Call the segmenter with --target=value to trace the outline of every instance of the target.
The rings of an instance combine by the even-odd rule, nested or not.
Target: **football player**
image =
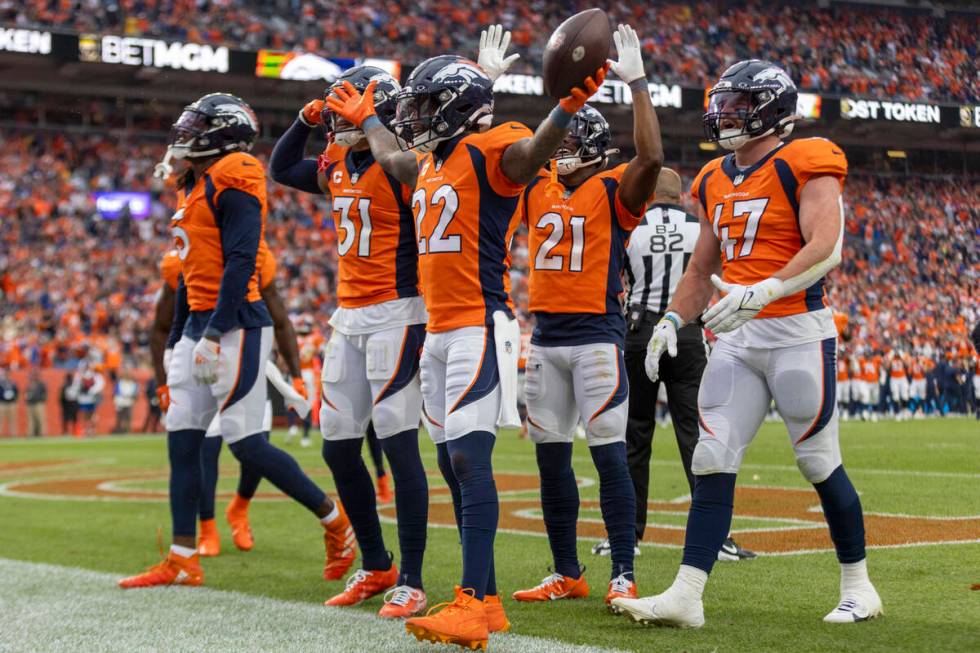
[[[323,336],[314,324],[313,317],[308,314],[302,314],[297,321],[297,333],[299,345],[299,355],[302,379],[307,389],[307,393],[314,401],[314,407],[319,408],[319,393],[317,389],[324,342]],[[311,446],[310,431],[313,420],[312,411],[307,417],[301,420],[303,429],[300,444],[304,448]],[[298,430],[292,415],[290,415],[290,423],[285,442],[290,444],[297,434]]]
[[[418,283],[418,261],[410,203],[411,190],[385,171],[374,159],[363,130],[323,106],[324,100],[313,100],[302,109],[298,118],[276,144],[270,163],[273,180],[296,189],[328,196],[339,237],[338,308],[330,320],[334,332],[325,350],[320,421],[324,454],[362,550],[362,568],[349,578],[345,591],[325,602],[332,606],[352,606],[391,589],[379,614],[384,617],[409,617],[424,611],[427,603],[421,576],[428,515],[428,485],[418,446],[418,428],[423,404],[418,369],[427,316]],[[384,542],[372,478],[361,456],[362,443],[371,422],[393,469],[402,570],[393,563]],[[398,82],[376,67],[360,66],[348,70],[326,91],[326,98],[336,97],[344,88],[375,89],[373,110],[388,126],[394,117]],[[311,131],[323,124],[333,143],[319,160],[302,157]]]
[[[628,469],[625,439],[629,389],[623,354],[625,320],[619,298],[627,237],[641,220],[663,163],[663,153],[657,118],[648,89],[638,36],[630,26],[620,25],[614,37],[619,59],[611,68],[630,87],[633,97],[635,156],[628,162],[608,169],[611,140],[609,124],[597,110],[587,104],[574,115],[569,132],[550,163],[552,180],[543,174],[529,184],[522,195],[522,218],[527,222],[530,265],[529,308],[536,320],[526,367],[527,430],[534,443],[541,482],[542,511],[554,560],[554,572],[533,588],[513,593],[518,601],[544,601],[588,596],[589,590],[576,550],[576,527],[579,505],[577,485],[571,462],[575,427],[581,419],[599,479],[601,509],[611,548],[612,572],[605,601],[608,606],[614,597],[637,597],[633,571],[636,500]]]
[[[734,152],[705,165],[692,184],[692,196],[702,209],[702,227],[696,249],[669,308],[650,340],[647,363],[649,377],[657,378],[661,354],[676,355],[677,330],[703,312],[716,290],[724,296],[703,314],[706,326],[719,336],[702,379],[698,399],[700,435],[691,466],[697,478],[688,518],[682,564],[674,583],[661,595],[639,599],[616,599],[612,602],[641,622],[699,628],[705,623],[701,594],[731,522],[736,476],[745,451],[755,436],[773,400],[787,428],[800,471],[818,492],[840,564],[840,601],[823,619],[832,623],[853,623],[881,615],[881,601],[867,573],[864,524],[860,500],[841,463],[835,394],[836,328],[823,291],[823,276],[840,262],[843,228],[842,186],[848,170],[844,154],[834,143],[818,137],[784,142],[797,118],[797,88],[784,70],[761,60],[746,60],[729,67],[709,92],[709,108],[704,117],[706,136]]]
[[[493,568],[493,545],[499,509],[491,461],[497,423],[507,421],[503,413],[516,413],[516,391],[501,387],[498,359],[505,363],[503,377],[515,383],[519,333],[509,295],[509,244],[518,221],[516,210],[519,195],[561,144],[573,118],[606,77],[605,65],[586,79],[556,106],[535,132],[514,121],[491,128],[493,113],[493,81],[514,59],[503,57],[509,37],[495,26],[492,44],[485,37],[480,59],[490,70],[458,55],[441,55],[417,65],[399,94],[393,135],[376,114],[373,82],[362,93],[348,83],[327,99],[327,107],[365,133],[375,158],[386,172],[413,190],[410,200],[415,217],[421,286],[429,316],[421,369],[425,416],[437,446],[440,468],[449,484],[461,526],[463,571],[452,602],[431,616],[410,618],[405,627],[417,638],[475,647],[487,645],[488,632],[509,627],[497,594]],[[503,389],[514,399],[502,403]]]
[[[292,376],[292,385],[287,384],[277,366],[271,361],[267,363],[264,375],[282,393],[288,407],[298,414],[309,413],[309,405],[299,372],[296,336],[282,300],[274,283],[276,268],[275,260],[264,241],[259,244],[263,262],[260,277],[261,293],[272,317],[277,344],[284,355]],[[166,346],[174,316],[176,291],[180,281],[180,259],[178,250],[169,250],[162,260],[160,268],[164,283],[158,295],[150,341],[151,357],[157,381],[157,395],[163,412],[169,407],[169,390],[166,384],[166,372],[172,352]],[[220,419],[216,414],[206,432],[206,438],[201,450],[202,482],[198,511],[200,531],[197,546],[199,555],[206,557],[220,554],[220,539],[214,518],[214,509],[218,471],[218,462],[222,441],[220,434]],[[261,473],[242,462],[237,491],[226,510],[226,517],[232,529],[233,542],[239,550],[250,551],[254,543],[248,519],[248,507],[261,479]],[[268,440],[272,417],[271,403],[267,401],[263,422],[263,434]]]
[[[204,579],[195,543],[195,526],[201,483],[201,448],[207,426],[218,413],[221,433],[235,456],[315,514],[324,526],[327,555],[324,578],[339,579],[354,561],[353,532],[340,506],[324,494],[303,472],[292,457],[272,445],[262,436],[267,384],[258,380],[271,351],[273,321],[261,294],[262,244],[267,207],[263,165],[248,153],[258,133],[258,120],[249,105],[231,94],[215,93],[206,95],[185,108],[171,130],[167,153],[160,169],[165,175],[171,158],[187,159],[189,164],[178,180],[178,208],[170,223],[181,263],[170,342],[174,347],[161,395],[170,398],[166,418],[170,467],[170,503],[174,538],[167,558],[144,573],[120,580],[121,588],[139,588],[174,584],[201,585]]]

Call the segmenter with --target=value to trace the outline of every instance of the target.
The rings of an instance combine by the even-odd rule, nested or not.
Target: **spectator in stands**
[[[29,424],[28,433],[33,437],[41,437],[47,434],[46,406],[48,395],[47,387],[41,378],[39,370],[35,367],[31,372],[28,384],[25,390],[25,396],[28,412]]]
[[[131,432],[131,412],[139,392],[139,384],[134,380],[128,370],[121,370],[114,386],[114,395],[113,400],[116,413],[116,419],[114,433],[121,434]]]
[[[0,423],[2,430],[0,433],[3,437],[11,437],[17,434],[17,426],[16,413],[19,390],[3,368],[0,368]]]

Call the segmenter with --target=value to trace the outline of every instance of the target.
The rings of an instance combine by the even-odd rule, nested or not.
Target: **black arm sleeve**
[[[174,316],[166,347],[172,349],[181,338],[185,324],[188,318],[190,312],[187,297],[187,290],[182,275],[178,279],[178,286],[175,295],[175,303]]]
[[[262,228],[261,204],[255,196],[237,189],[228,189],[221,193],[217,203],[220,216],[218,222],[220,228],[224,267],[216,306],[204,332],[204,336],[219,336],[233,329],[238,323],[238,312],[248,292],[248,284],[256,269],[256,262]]]
[[[276,143],[269,162],[271,177],[278,183],[306,192],[319,195],[323,193],[317,182],[318,170],[316,160],[304,158],[305,146],[312,129],[297,118]]]

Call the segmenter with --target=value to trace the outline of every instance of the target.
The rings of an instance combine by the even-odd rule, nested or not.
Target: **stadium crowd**
[[[152,181],[151,173],[162,149],[158,142],[7,128],[0,133],[0,165],[5,172],[0,184],[0,310],[0,369],[55,368],[69,370],[91,367],[113,376],[123,370],[149,366],[147,339],[160,280],[157,264],[171,242],[167,227],[174,194]],[[973,200],[980,191],[980,182],[959,179],[914,177],[892,178],[854,175],[844,194],[849,205],[843,265],[830,275],[828,286],[833,306],[844,315],[842,356],[888,356],[893,350],[957,368],[971,384],[975,363],[967,332],[980,317],[980,245],[976,236],[980,227],[980,211]],[[271,183],[267,238],[279,262],[279,283],[291,312],[310,314],[315,324],[325,325],[336,305],[336,234],[323,202]],[[102,219],[90,194],[98,190],[150,191],[155,199],[148,219]],[[513,295],[527,330],[527,240],[519,235],[514,247]],[[256,152],[264,160],[268,150]]]
[[[925,10],[914,11],[876,6],[805,3],[772,3],[761,0],[713,1],[696,4],[673,2],[630,3],[613,0],[606,7],[613,20],[631,22],[641,35],[652,80],[698,87],[710,83],[712,76],[734,61],[749,57],[768,58],[782,62],[804,90],[915,100],[980,101],[980,81],[976,68],[980,14],[968,13],[938,17]],[[244,49],[301,49],[326,56],[389,57],[412,63],[443,52],[477,53],[477,30],[443,30],[438,25],[484,25],[500,21],[510,30],[525,67],[540,60],[546,37],[570,13],[595,6],[588,0],[397,0],[339,3],[328,0],[125,0],[121,2],[30,0],[0,0],[0,22],[23,26],[117,33],[221,44]]]

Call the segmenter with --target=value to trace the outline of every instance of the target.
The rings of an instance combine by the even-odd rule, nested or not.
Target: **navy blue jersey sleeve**
[[[303,158],[307,141],[312,129],[297,118],[276,143],[269,162],[271,176],[276,182],[299,190],[318,195],[322,193],[317,181],[318,172],[317,163],[314,159]]]
[[[178,285],[175,294],[175,305],[174,316],[169,337],[165,348],[173,348],[182,336],[184,327],[190,312],[185,283],[182,275],[178,275]]]
[[[248,292],[248,283],[255,271],[262,228],[261,204],[255,196],[237,189],[226,189],[218,198],[219,225],[224,261],[224,268],[216,306],[204,332],[205,336],[219,336],[231,330],[238,325],[238,312]]]

